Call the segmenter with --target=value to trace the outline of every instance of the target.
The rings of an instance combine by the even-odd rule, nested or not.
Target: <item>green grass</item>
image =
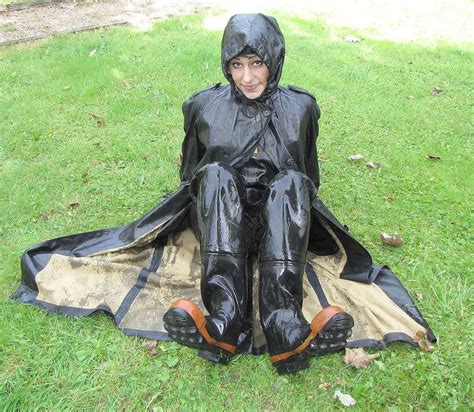
[[[472,47],[464,44],[427,47],[369,40],[354,45],[343,41],[344,29],[336,39],[321,23],[280,17],[279,21],[286,36],[288,53],[282,84],[297,84],[315,93],[322,108],[319,145],[322,171],[321,197],[371,251],[376,261],[389,264],[414,296],[416,292],[424,297],[416,302],[440,339],[435,351],[428,354],[397,343],[381,353],[381,359],[363,371],[344,366],[340,354],[313,360],[309,371],[281,378],[272,369],[268,357],[237,356],[228,367],[213,366],[196,357],[194,351],[168,343],[160,343],[157,357],[151,357],[142,349],[141,340],[124,336],[103,313],[80,319],[61,318],[7,299],[19,282],[19,256],[27,246],[48,238],[130,222],[156,204],[161,196],[177,187],[180,145],[183,138],[181,104],[193,92],[223,79],[219,65],[220,33],[203,30],[201,15],[161,21],[147,34],[124,27],[63,36],[35,43],[0,49],[0,198],[1,320],[0,339],[0,410],[46,409],[153,410],[169,409],[332,410],[341,407],[332,397],[337,389],[351,394],[358,402],[354,410],[468,410],[472,405],[472,260],[470,254],[472,175]],[[380,245],[379,232],[400,232],[406,243],[396,250]],[[382,165],[379,170],[368,169],[363,162],[348,162],[347,157],[357,152]],[[104,116],[105,126],[100,128],[90,112]],[[435,86],[445,90],[437,97],[430,93]],[[327,392],[318,386],[324,381],[333,385]],[[440,156],[441,160],[427,160],[428,155]]]

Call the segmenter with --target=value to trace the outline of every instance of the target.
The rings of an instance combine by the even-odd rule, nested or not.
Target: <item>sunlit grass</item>
[[[130,222],[156,204],[161,196],[177,187],[180,146],[183,137],[181,102],[200,88],[221,81],[219,53],[220,32],[203,30],[201,16],[170,19],[159,23],[147,34],[126,27],[57,37],[51,40],[0,50],[0,196],[2,200],[0,219],[2,303],[0,307],[0,409],[219,409],[299,409],[333,410],[339,406],[333,396],[335,388],[352,394],[361,410],[437,410],[468,409],[472,394],[469,360],[472,343],[472,262],[470,251],[472,126],[470,99],[472,91],[472,51],[451,46],[427,47],[369,40],[354,44],[343,42],[344,29],[335,38],[322,23],[278,17],[286,37],[288,51],[282,84],[297,84],[315,93],[322,108],[320,143],[322,183],[320,195],[335,213],[372,252],[376,261],[389,264],[413,294],[441,342],[434,353],[426,354],[398,344],[383,352],[379,362],[357,372],[344,365],[339,355],[313,360],[310,371],[282,378],[272,370],[268,357],[238,356],[228,368],[211,365],[195,357],[194,351],[164,342],[153,359],[142,349],[141,340],[123,336],[105,314],[83,319],[69,319],[51,315],[6,299],[19,282],[19,256],[27,246],[48,238]],[[400,232],[406,243],[398,250],[381,246],[379,232]],[[365,161],[349,162],[347,157],[358,152],[382,166],[377,170],[366,168]],[[319,387],[323,381],[332,385],[327,392]],[[439,96],[431,94],[434,86],[444,90]],[[91,113],[104,117],[101,127]],[[429,154],[441,160],[428,160]]]

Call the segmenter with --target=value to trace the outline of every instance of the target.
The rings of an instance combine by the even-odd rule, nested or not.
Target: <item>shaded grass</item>
[[[313,360],[310,371],[282,378],[272,370],[268,357],[239,356],[225,369],[197,359],[193,350],[162,342],[157,356],[152,358],[142,349],[141,340],[123,336],[106,315],[98,314],[85,319],[71,319],[54,316],[7,300],[19,280],[18,258],[26,247],[40,240],[129,222],[155,205],[161,196],[177,187],[182,127],[181,102],[198,89],[223,80],[219,62],[220,33],[202,30],[199,15],[160,21],[151,32],[141,33],[125,27],[72,35],[0,50],[0,174],[1,219],[0,240],[2,303],[0,307],[0,408],[5,409],[253,409],[334,409],[339,406],[333,398],[335,388],[352,394],[361,409],[417,410],[468,409],[472,399],[472,260],[469,253],[472,231],[470,162],[472,154],[472,53],[469,48],[440,45],[434,48],[367,40],[357,44],[346,43],[328,34],[327,28],[316,22],[280,17],[288,51],[282,84],[297,84],[315,93],[322,108],[320,147],[322,177],[321,197],[373,254],[376,261],[389,264],[413,294],[417,293],[419,306],[440,338],[436,352],[427,355],[402,345],[394,345],[366,370],[355,371],[343,365],[339,355]],[[384,248],[377,239],[381,231],[400,232],[407,242],[399,249]],[[358,152],[383,165],[379,170],[368,169],[363,162],[350,163],[345,158]],[[100,128],[91,113],[102,115],[106,126]],[[318,387],[323,381],[333,385],[327,392]],[[434,86],[444,89],[440,96],[430,94]],[[440,156],[440,161],[427,160],[428,155]]]

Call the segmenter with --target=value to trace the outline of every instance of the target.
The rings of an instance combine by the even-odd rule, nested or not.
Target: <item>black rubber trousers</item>
[[[207,319],[208,331],[214,338],[235,345],[244,324],[251,294],[251,280],[248,273],[249,255],[257,254],[260,272],[259,297],[259,308],[261,321],[271,355],[287,352],[299,346],[309,334],[310,326],[302,314],[303,280],[310,224],[311,197],[314,192],[314,187],[308,178],[300,172],[289,170],[277,174],[263,192],[260,201],[251,205],[247,202],[245,180],[231,167],[223,163],[212,163],[199,170],[190,187],[195,201],[192,213],[192,226],[200,242],[202,265],[201,288],[202,301],[209,313]]]

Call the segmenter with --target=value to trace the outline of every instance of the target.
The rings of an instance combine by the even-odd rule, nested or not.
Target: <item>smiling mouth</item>
[[[258,87],[260,85],[253,85],[249,86],[243,85],[241,86],[247,91],[255,91]]]

